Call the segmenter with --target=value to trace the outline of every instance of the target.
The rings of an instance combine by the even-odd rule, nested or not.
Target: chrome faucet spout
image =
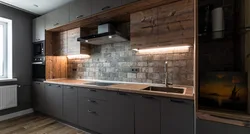
[[[168,71],[167,73],[168,67],[168,62],[166,60],[165,65],[165,83],[166,87],[170,86],[168,84]]]
[[[169,84],[168,75],[168,62],[166,60],[165,65],[165,86],[168,87],[170,86],[168,85],[174,85],[170,83]]]

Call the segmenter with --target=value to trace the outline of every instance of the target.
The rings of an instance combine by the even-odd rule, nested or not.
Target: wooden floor
[[[31,115],[27,115],[20,117],[18,117],[13,119],[0,122],[0,134],[89,134],[91,133],[84,132],[75,128],[70,127],[54,120],[43,115],[37,114],[29,114]]]

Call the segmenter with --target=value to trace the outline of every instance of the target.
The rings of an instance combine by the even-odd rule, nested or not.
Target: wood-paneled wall
[[[46,56],[46,79],[52,79],[63,78],[67,78],[67,57],[65,56]]]
[[[132,48],[142,49],[145,48],[151,48],[161,46],[177,45],[181,44],[185,44],[194,45],[194,0],[180,0],[180,1],[165,5],[131,14],[131,22],[130,26],[131,36],[131,42]]]

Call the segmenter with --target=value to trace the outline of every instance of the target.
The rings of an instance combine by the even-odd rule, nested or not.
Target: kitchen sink
[[[170,93],[183,94],[185,90],[184,88],[180,88],[166,87],[157,87],[151,86],[145,89],[142,90],[150,91],[154,91],[163,92]]]

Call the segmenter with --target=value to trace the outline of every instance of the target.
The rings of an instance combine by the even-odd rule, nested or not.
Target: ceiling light
[[[85,40],[85,42],[88,42],[88,40]]]

